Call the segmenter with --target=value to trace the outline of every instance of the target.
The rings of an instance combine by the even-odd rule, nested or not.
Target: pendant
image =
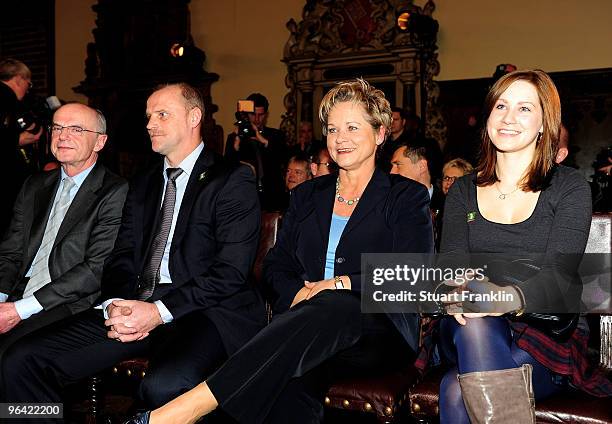
[[[499,194],[498,198],[501,200],[505,200],[507,195],[505,194]]]

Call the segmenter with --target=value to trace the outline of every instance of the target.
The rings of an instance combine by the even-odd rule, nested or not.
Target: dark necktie
[[[176,180],[183,171],[181,168],[169,168],[165,170],[168,178],[161,210],[161,221],[153,240],[148,261],[143,271],[141,278],[141,283],[138,295],[138,300],[146,300],[150,298],[160,277],[160,266],[171,228],[176,198]]]

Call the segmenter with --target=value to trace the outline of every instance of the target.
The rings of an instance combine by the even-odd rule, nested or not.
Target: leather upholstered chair
[[[577,391],[569,391],[536,403],[536,422],[543,424],[558,424],[562,423],[583,424],[607,424],[612,423],[612,400],[608,398],[596,398]],[[429,371],[425,378],[410,389],[409,394],[410,413],[420,423],[436,422],[438,414],[439,386],[445,371],[440,366]],[[586,253],[612,253],[612,214],[594,214],[587,244]]]
[[[418,371],[408,362],[403,370],[373,377],[349,379],[337,382],[331,387],[325,399],[325,406],[350,411],[359,411],[376,415],[378,422],[383,423],[389,423],[394,422],[404,403],[410,386],[418,379]]]

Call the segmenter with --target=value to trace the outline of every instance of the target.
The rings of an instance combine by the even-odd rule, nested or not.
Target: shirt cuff
[[[100,305],[96,306],[95,309],[102,309],[105,320],[109,319],[109,317],[107,311],[107,307],[115,300],[124,300],[120,298],[112,298],[105,301]]]
[[[162,320],[164,324],[166,324],[172,321],[173,321],[173,316],[164,304],[159,300],[158,300],[153,303],[157,306],[157,307],[160,314]]]
[[[8,295],[4,293],[0,292],[0,303],[4,302],[8,299]]]
[[[14,303],[16,310],[21,319],[25,320],[31,316],[43,310],[42,306],[34,296],[29,296],[20,300],[19,300]]]

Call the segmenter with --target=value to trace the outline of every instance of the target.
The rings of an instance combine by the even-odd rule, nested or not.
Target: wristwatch
[[[338,276],[334,276],[334,284],[336,289],[345,289],[345,287],[341,277]]]

